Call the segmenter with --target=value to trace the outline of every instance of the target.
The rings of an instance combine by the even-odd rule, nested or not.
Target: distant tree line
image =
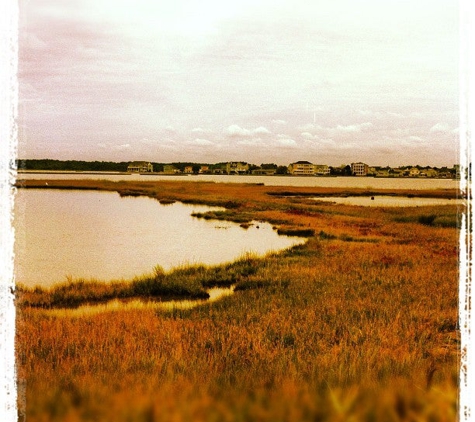
[[[122,172],[126,172],[130,162],[116,162],[94,161],[66,160],[44,159],[22,159],[16,161],[16,167],[20,170],[64,171],[99,171]],[[160,163],[152,162],[154,172],[163,172],[165,164],[169,164],[173,166],[184,173],[185,167],[192,167],[193,171],[197,173],[202,166],[208,166],[211,172],[215,169],[226,167],[226,162],[222,162],[213,164],[206,163],[184,162]],[[287,174],[287,166],[279,166],[276,164],[262,164],[260,167],[266,169],[276,169],[277,174]],[[260,168],[255,165],[250,165],[250,170]]]
[[[16,161],[17,168],[20,170],[35,170],[58,171],[101,171],[122,172],[126,172],[129,162],[118,162],[90,161],[64,160],[42,159],[24,159]]]

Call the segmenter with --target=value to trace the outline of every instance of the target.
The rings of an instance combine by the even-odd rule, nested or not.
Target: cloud
[[[326,129],[321,126],[313,123],[308,123],[304,125],[297,126],[297,129],[302,132],[306,132],[310,133],[315,132],[320,132]]]
[[[125,144],[113,146],[113,149],[119,150],[119,151],[123,150],[127,150],[131,148],[131,145],[127,143],[128,144]]]
[[[198,127],[196,128],[194,128],[190,131],[193,133],[204,133],[211,132],[211,131],[203,129],[204,128]]]
[[[250,131],[239,126],[234,124],[235,125],[231,125],[226,129],[226,133],[231,136],[246,136],[250,135]]]
[[[280,145],[278,146],[291,147],[296,147],[297,145],[296,141],[292,139],[287,135],[283,134],[279,134],[278,136],[277,143]]]
[[[367,123],[363,123],[355,125],[351,125],[345,126],[339,125],[335,128],[333,128],[334,131],[341,132],[352,132],[350,133],[360,132],[367,129],[372,128],[373,124],[369,122],[365,122]]]
[[[308,132],[321,130],[324,128],[319,125],[308,123],[310,124],[307,124],[299,126],[298,127],[297,129],[304,132]]]
[[[297,145],[295,141],[295,140],[288,138],[286,139],[279,139],[278,141],[281,145],[286,146],[292,146],[292,147]]]
[[[237,145],[250,146],[259,146],[263,145],[262,141],[260,138],[256,138],[254,139],[244,139],[237,142]]]
[[[362,116],[369,116],[377,118],[383,118],[389,116],[389,117],[398,118],[403,118],[404,116],[403,115],[399,113],[389,112],[376,111],[368,110],[359,110],[358,113]]]
[[[228,127],[225,131],[229,136],[234,137],[249,137],[255,135],[268,135],[272,133],[266,128],[262,126],[260,126],[252,130],[240,127],[239,125],[233,124]]]
[[[96,146],[101,149],[113,150],[118,151],[128,150],[131,149],[131,145],[129,143],[125,144],[117,145],[111,145],[110,143],[106,143],[100,142],[102,143],[97,143]]]
[[[440,132],[445,133],[450,131],[449,125],[445,123],[438,123],[436,124],[430,128],[430,132],[433,133],[435,133]]]
[[[279,125],[286,125],[288,121],[280,119],[274,119],[276,120],[272,120],[272,123]]]
[[[150,139],[145,137],[137,141],[143,144],[152,145],[157,145],[172,144],[176,144],[177,142],[176,140],[168,138],[162,139]]]
[[[203,146],[207,146],[214,145],[214,143],[213,142],[206,139],[199,138],[195,138],[197,139],[191,140],[186,142],[186,144],[191,145]]]
[[[301,135],[304,139],[312,140],[317,139],[317,137],[308,132],[302,132]]]
[[[359,114],[367,116],[370,116],[374,114],[374,112],[370,110],[359,110]]]
[[[266,128],[261,126],[253,130],[253,133],[256,134],[270,134],[271,132]]]

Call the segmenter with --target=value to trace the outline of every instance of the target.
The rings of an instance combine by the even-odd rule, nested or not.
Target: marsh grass
[[[278,234],[283,235],[289,236],[304,237],[311,237],[315,235],[315,233],[313,229],[301,228],[292,228],[282,227],[277,230]]]
[[[323,207],[301,204],[302,212],[289,214],[289,198],[267,196],[268,186],[235,187],[180,183],[172,187],[152,185],[146,188],[179,200],[178,193],[214,202],[239,201],[240,211],[252,214],[252,220],[283,221],[287,227],[311,229],[316,233],[303,244],[263,258],[246,256],[235,262],[214,267],[198,266],[178,268],[166,274],[158,267],[153,275],[139,279],[141,294],[149,294],[161,284],[189,286],[194,292],[211,285],[236,285],[235,293],[213,303],[205,303],[192,309],[164,311],[139,309],[77,317],[56,317],[28,304],[49,302],[54,290],[18,289],[16,356],[19,379],[26,383],[26,416],[30,421],[290,421],[456,421],[460,348],[458,325],[458,232],[455,226],[438,224],[437,219],[458,214],[454,206],[426,207],[419,209],[358,209],[342,205]],[[79,289],[85,297],[129,289],[135,281],[94,287],[89,295],[85,282]],[[430,226],[418,222],[419,215],[437,215]],[[348,237],[379,241],[348,241]]]
[[[122,280],[106,283],[93,280],[87,281],[82,279],[78,280],[69,279],[66,283],[56,285],[48,289],[37,286],[33,288],[18,285],[16,291],[18,299],[17,303],[20,307],[55,308],[75,308],[82,305],[106,302],[114,299],[151,298],[168,300],[177,299],[205,299],[209,297],[206,289],[214,287],[228,287],[237,283],[256,273],[259,267],[263,265],[264,260],[250,253],[246,253],[235,262],[214,267],[201,265],[177,267],[166,273],[160,266],[156,266],[153,274],[137,277],[129,281]]]

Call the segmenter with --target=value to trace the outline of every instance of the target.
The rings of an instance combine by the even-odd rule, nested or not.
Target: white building
[[[128,165],[127,170],[129,172],[136,172],[140,173],[149,172],[153,172],[153,167],[151,163],[149,162],[139,161],[135,161],[137,162],[132,162]]]
[[[288,170],[289,174],[296,175],[315,175],[315,165],[307,161],[297,161],[299,162],[292,163],[288,166]]]
[[[365,176],[367,175],[369,170],[369,166],[367,164],[359,162],[355,163],[351,163],[351,171],[353,175],[358,176]]]
[[[316,164],[315,166],[314,164],[315,170],[315,174],[318,175],[329,175],[330,173],[330,169],[328,165],[320,165]]]

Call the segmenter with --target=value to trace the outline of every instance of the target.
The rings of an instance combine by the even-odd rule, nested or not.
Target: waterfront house
[[[252,170],[252,174],[255,175],[275,175],[276,173],[276,168],[263,168],[259,167],[259,168]]]
[[[367,164],[359,162],[355,163],[352,163],[351,166],[351,171],[353,175],[358,176],[366,176],[368,173],[369,167]]]
[[[299,161],[297,162],[292,163],[288,166],[288,170],[289,174],[296,175],[315,175],[315,165],[307,161]]]
[[[439,177],[438,176],[438,171],[434,169],[429,167],[424,172],[426,177],[431,178]]]
[[[138,161],[134,161],[136,162],[132,162],[128,165],[127,170],[129,172],[143,173],[148,172],[153,172],[153,167],[151,163],[150,162]]]
[[[394,169],[390,169],[389,174],[390,176],[395,177],[403,177],[405,174],[405,170],[402,168],[392,168]]]
[[[224,174],[226,173],[226,169],[221,166],[217,166],[213,168],[212,169],[212,174]]]
[[[390,177],[390,170],[386,169],[378,169],[373,173],[371,173],[371,170],[369,174],[372,174],[376,177]]]
[[[316,165],[318,164],[314,165],[315,173],[317,175],[329,175],[330,173],[330,169],[328,165]]]
[[[176,167],[175,166],[170,164],[166,164],[165,166],[164,164],[164,173],[167,174],[175,174],[180,173],[180,170]]]
[[[185,174],[193,174],[193,167],[191,166],[185,166],[184,171]]]
[[[241,162],[230,162],[226,163],[226,172],[228,175],[231,174],[246,174],[249,170],[249,166],[247,163]]]

